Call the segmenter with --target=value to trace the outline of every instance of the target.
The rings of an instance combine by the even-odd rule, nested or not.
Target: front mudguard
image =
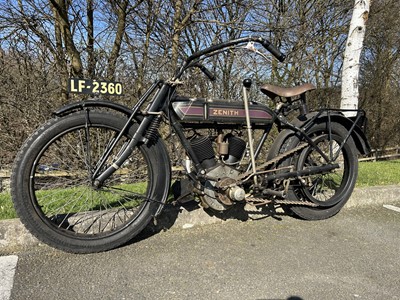
[[[312,112],[308,114],[297,117],[291,121],[291,124],[306,131],[309,126],[312,126],[312,123],[319,123],[324,122],[329,124],[335,122],[340,124],[350,131],[351,129],[351,137],[355,144],[358,151],[361,155],[368,155],[371,150],[369,143],[364,132],[366,124],[366,117],[362,115],[362,122],[358,122],[355,125],[353,118],[347,118],[339,111],[327,111],[323,112]],[[269,151],[267,159],[272,159],[278,155],[281,148],[284,143],[288,138],[297,132],[290,128],[284,128],[278,135]],[[358,112],[364,114],[364,111]]]
[[[130,116],[133,112],[131,109],[123,105],[106,100],[84,100],[86,101],[82,101],[69,104],[66,105],[53,112],[53,115],[60,117],[63,116],[70,114],[74,112],[83,110],[89,108],[106,108],[119,112],[128,116]]]

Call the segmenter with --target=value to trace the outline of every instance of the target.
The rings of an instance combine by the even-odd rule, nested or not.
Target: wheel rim
[[[63,132],[49,141],[37,157],[31,170],[31,176],[30,187],[32,203],[40,218],[54,230],[66,236],[85,239],[96,239],[116,234],[128,226],[138,218],[148,202],[151,188],[151,175],[147,167],[148,161],[145,152],[135,149],[129,160],[107,180],[102,188],[98,189],[93,187],[91,176],[99,159],[107,149],[117,134],[118,129],[103,125],[81,125]],[[119,150],[127,143],[128,137],[123,137],[115,148]],[[117,152],[113,151],[104,167],[110,165]]]
[[[339,167],[332,172],[325,174],[319,174],[308,176],[301,181],[301,186],[300,191],[304,198],[317,204],[320,206],[329,207],[334,205],[341,201],[341,194],[345,189],[348,181],[349,171],[349,166],[348,159],[344,150],[346,146],[340,149],[341,138],[338,136],[332,136],[331,144],[328,139],[328,135],[323,135],[315,141],[317,145],[328,158],[337,158],[329,163],[335,164],[339,164]],[[311,147],[309,147],[302,152],[297,163],[299,170],[309,167],[313,167],[317,166],[326,165],[326,161],[318,151]]]

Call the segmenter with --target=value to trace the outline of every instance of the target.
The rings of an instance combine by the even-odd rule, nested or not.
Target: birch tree
[[[366,23],[368,19],[370,4],[373,0],[355,0],[355,2],[352,19],[351,19],[347,43],[344,55],[342,79],[341,109],[358,109],[358,98],[359,94],[358,85],[358,81],[360,65],[359,64],[366,28]],[[354,116],[355,112],[350,111],[345,113],[346,116]]]

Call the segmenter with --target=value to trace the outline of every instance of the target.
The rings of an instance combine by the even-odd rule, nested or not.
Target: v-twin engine
[[[245,200],[245,190],[236,185],[236,179],[240,172],[236,168],[240,162],[246,149],[246,143],[241,139],[231,134],[224,136],[220,135],[217,139],[216,144],[217,151],[215,151],[210,137],[206,136],[201,136],[191,141],[191,145],[205,172],[204,176],[205,180],[202,184],[203,186],[203,192],[200,196],[203,205],[218,211],[224,211],[235,202]]]

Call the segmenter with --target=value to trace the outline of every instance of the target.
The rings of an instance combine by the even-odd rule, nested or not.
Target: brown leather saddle
[[[309,83],[308,83],[294,87],[290,87],[288,88],[276,86],[268,84],[266,84],[260,87],[261,92],[265,94],[272,99],[276,98],[277,97],[286,98],[290,98],[300,96],[304,94],[308,91],[315,90],[316,88],[315,86]]]

